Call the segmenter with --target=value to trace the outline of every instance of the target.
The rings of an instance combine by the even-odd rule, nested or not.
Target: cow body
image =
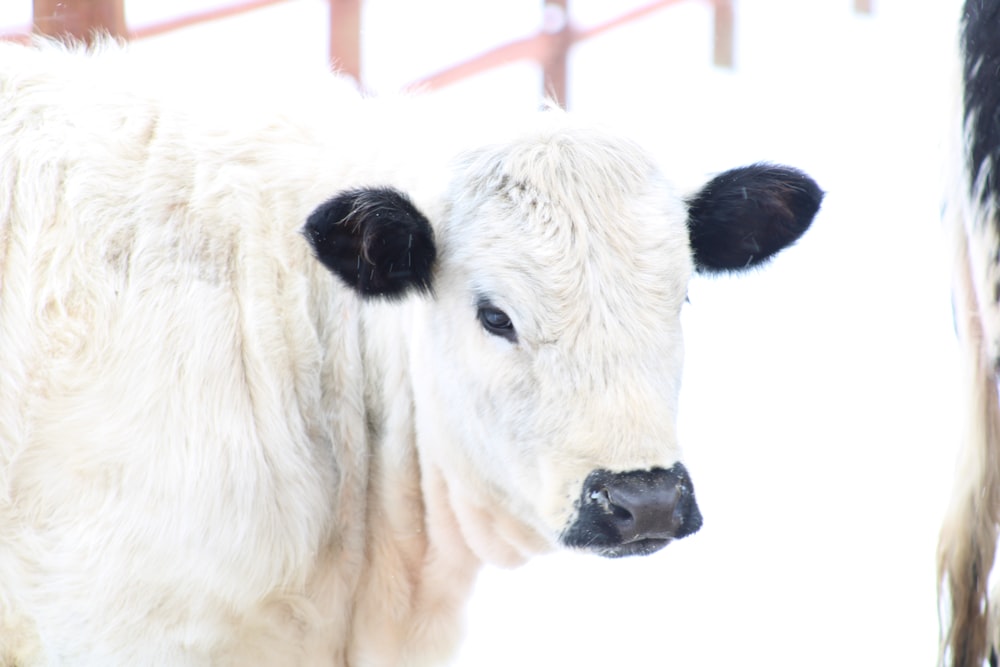
[[[980,667],[987,660],[996,665],[1000,636],[998,593],[990,588],[1000,526],[1000,408],[997,389],[997,372],[1000,366],[1000,135],[1000,41],[996,40],[1000,21],[1000,4],[997,0],[967,1],[962,14],[959,73],[960,89],[951,144],[955,150],[952,165],[954,179],[946,210],[946,221],[953,234],[955,321],[964,356],[966,393],[959,467],[951,504],[941,531],[938,558],[942,631],[939,664],[951,667]]]
[[[187,97],[167,94],[116,47],[98,54],[0,45],[0,663],[12,665],[388,665],[437,663],[454,648],[463,601],[482,562],[513,565],[562,545],[612,556],[649,553],[698,529],[701,520],[673,428],[682,357],[679,315],[691,269],[734,270],[758,263],[799,237],[819,207],[819,188],[800,172],[766,165],[728,172],[684,200],[638,146],[548,111],[510,139],[458,151],[446,132],[329,87],[294,95]]]

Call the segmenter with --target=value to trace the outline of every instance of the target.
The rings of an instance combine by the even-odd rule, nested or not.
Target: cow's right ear
[[[430,291],[431,275],[436,256],[436,248],[430,223],[405,194],[391,187],[353,189],[340,193],[317,208],[309,217],[302,232],[312,247],[318,260],[363,297],[401,297],[411,290]]]

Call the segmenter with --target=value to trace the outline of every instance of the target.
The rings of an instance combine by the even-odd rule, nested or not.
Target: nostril
[[[614,517],[617,521],[624,522],[634,522],[634,515],[625,507],[614,502],[612,499],[610,490],[605,485],[591,492],[590,499],[600,506],[606,513]]]
[[[605,487],[601,487],[590,492],[589,499],[601,506],[604,510],[608,512],[611,504],[609,490]]]

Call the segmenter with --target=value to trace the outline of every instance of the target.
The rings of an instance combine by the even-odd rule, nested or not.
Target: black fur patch
[[[403,193],[391,188],[362,188],[342,192],[317,208],[308,218],[303,233],[313,248],[317,259],[363,297],[401,297],[409,290],[429,291],[436,252],[432,229],[428,220]]]
[[[988,162],[991,166],[985,178],[982,196],[984,202],[997,199],[1000,188],[1000,122],[1000,22],[1000,1],[969,0],[965,5],[962,26],[963,72],[964,93],[963,98],[966,128],[971,129],[969,149],[967,155],[970,177],[969,188],[974,188]]]
[[[757,164],[728,171],[713,178],[689,202],[689,233],[696,269],[703,272],[743,270],[765,261],[800,238],[809,226],[819,209],[824,193],[812,179],[802,172],[788,167],[766,164]]]

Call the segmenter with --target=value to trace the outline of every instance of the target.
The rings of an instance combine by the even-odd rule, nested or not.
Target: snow
[[[763,270],[737,278],[695,279],[685,317],[687,356],[679,429],[706,523],[702,531],[649,558],[611,561],[571,554],[549,555],[515,571],[485,570],[468,609],[468,635],[455,664],[465,666],[638,664],[695,667],[733,663],[783,666],[930,665],[936,657],[938,635],[934,560],[938,527],[949,496],[958,442],[959,371],[950,310],[947,240],[938,218],[943,192],[942,144],[952,89],[949,80],[958,0],[878,0],[873,16],[856,15],[849,0],[758,0],[737,3],[736,67],[729,72],[711,66],[711,12],[700,2],[688,1],[577,46],[570,63],[570,104],[575,111],[626,129],[659,156],[669,174],[691,187],[711,173],[761,159],[787,163],[810,172],[829,194],[813,228],[800,243]],[[366,83],[374,91],[392,91],[443,66],[531,32],[542,18],[538,0],[421,0],[366,0],[363,29]],[[322,68],[326,55],[326,10],[323,0],[296,0],[251,14],[150,39],[136,45],[146,53],[197,59],[231,59],[247,67]],[[539,72],[530,64],[515,64],[446,90],[448,100],[487,102],[496,113],[538,105]],[[575,20],[589,26],[639,3],[573,0]],[[130,19],[139,19],[154,0],[127,0]],[[3,2],[0,26],[23,21]]]

